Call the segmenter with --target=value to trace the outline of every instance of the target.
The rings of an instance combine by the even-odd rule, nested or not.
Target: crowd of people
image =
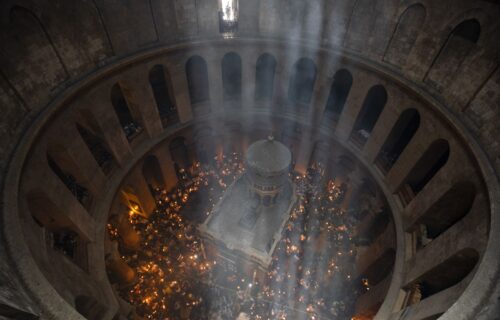
[[[203,243],[195,227],[207,217],[224,191],[245,170],[238,154],[218,159],[215,165],[196,165],[185,174],[173,191],[157,190],[157,210],[148,217],[133,214],[129,218],[134,228],[141,236],[141,250],[134,252],[126,251],[122,252],[123,259],[137,272],[137,280],[129,286],[121,286],[119,292],[122,297],[136,308],[136,313],[147,319],[331,319],[351,319],[356,296],[366,290],[352,274],[356,250],[353,239],[353,228],[357,220],[342,209],[346,187],[325,176],[320,164],[313,166],[303,175],[292,173],[290,177],[296,186],[297,200],[282,233],[282,237],[273,253],[273,259],[265,280],[257,280],[254,274],[246,274],[240,270],[230,270],[207,257]],[[113,234],[114,239],[119,240],[119,234]],[[190,204],[197,198],[197,206]]]

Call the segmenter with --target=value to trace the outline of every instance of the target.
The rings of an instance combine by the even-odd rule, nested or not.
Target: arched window
[[[83,206],[87,208],[89,207],[91,198],[88,189],[82,185],[78,182],[76,177],[67,171],[64,171],[55,160],[54,157],[47,153],[47,162],[49,166],[52,171]]]
[[[373,129],[375,126],[379,117],[383,110],[387,101],[387,93],[385,89],[382,85],[374,85],[368,92],[355,122],[351,136],[352,141],[356,143],[360,147],[364,146],[371,134]]]
[[[469,273],[474,269],[479,259],[479,255],[477,251],[471,248],[467,248],[459,251],[449,258],[420,276],[409,284],[405,286],[405,290],[408,290],[416,285],[421,294],[421,300],[426,299],[455,285],[459,283],[466,278]]]
[[[386,174],[392,167],[411,140],[418,129],[420,124],[420,117],[419,112],[415,109],[407,109],[401,114],[382,147],[376,159],[376,165]]]
[[[133,139],[142,129],[139,123],[133,117],[130,109],[126,99],[123,93],[121,86],[117,83],[112,87],[111,92],[111,101],[115,112],[117,116],[121,126],[126,136],[129,141]]]
[[[227,35],[231,35],[238,31],[238,0],[218,0],[219,4],[219,30],[221,34]]]
[[[470,212],[476,196],[476,189],[473,183],[463,181],[456,184],[445,193],[416,221],[412,225],[413,228],[423,225],[425,229],[425,240],[428,241],[436,238],[447,230],[464,217]],[[424,244],[421,242],[420,247]]]
[[[77,123],[76,126],[78,131],[97,163],[101,168],[105,174],[109,174],[112,168],[114,161],[114,159],[109,149],[105,143],[100,137],[93,133],[88,129],[82,126]]]
[[[295,63],[290,80],[289,86],[288,95],[289,102],[294,105],[298,104],[307,106],[311,102],[313,94],[314,86],[316,78],[316,67],[314,63],[311,59],[306,58],[302,58]]]
[[[325,115],[333,118],[334,122],[337,122],[340,117],[352,85],[353,81],[352,75],[349,71],[345,69],[341,69],[336,72],[334,76],[325,110]]]
[[[187,61],[186,66],[186,74],[188,83],[188,87],[190,96],[191,104],[194,105],[199,103],[208,102],[210,98],[209,95],[209,91],[208,72],[207,65],[204,59],[199,56],[193,56]]]
[[[261,55],[258,59],[256,64],[256,68],[255,99],[258,101],[268,100],[272,100],[273,97],[275,72],[277,63],[275,58],[271,55],[266,53]]]
[[[454,28],[443,45],[433,62],[426,76],[425,81],[434,86],[439,90],[443,90],[452,80],[462,64],[475,47],[481,32],[481,27],[479,23],[476,19],[469,19],[461,23]]]
[[[144,161],[142,167],[142,172],[145,180],[148,186],[153,197],[157,197],[157,190],[161,190],[165,187],[165,183],[163,177],[162,170],[159,162],[156,156],[150,154]]]
[[[418,35],[425,20],[426,15],[426,11],[424,6],[420,4],[415,4],[407,8],[400,17],[384,58],[385,61],[398,66],[404,65],[417,39]]]
[[[403,204],[405,205],[409,203],[427,184],[447,162],[449,157],[450,151],[448,142],[442,138],[433,142],[410,171],[408,175],[405,179],[402,185],[397,192]]]
[[[222,76],[224,97],[224,101],[237,101],[241,99],[242,81],[242,63],[241,59],[239,55],[233,52],[224,55],[222,62]]]
[[[182,172],[188,169],[191,165],[189,156],[189,152],[187,147],[186,142],[184,137],[177,137],[172,140],[169,145],[169,149],[176,171],[179,180],[182,180]]]
[[[164,127],[169,125],[178,121],[177,109],[174,103],[175,100],[172,94],[172,90],[170,82],[170,78],[166,69],[161,65],[156,65],[149,71],[149,80],[156,103],[158,111]]]

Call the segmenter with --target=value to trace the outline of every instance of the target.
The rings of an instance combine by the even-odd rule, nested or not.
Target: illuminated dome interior
[[[500,187],[498,177],[500,170],[500,83],[499,58],[500,6],[498,1],[458,0],[409,2],[390,0],[258,0],[86,1],[8,0],[1,3],[0,103],[2,108],[0,154],[2,197],[0,239],[0,319],[124,320],[129,319],[283,319],[492,320],[500,315]]]

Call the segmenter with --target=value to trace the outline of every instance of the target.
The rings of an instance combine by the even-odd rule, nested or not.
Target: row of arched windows
[[[312,60],[308,58],[301,58],[294,65],[288,88],[288,101],[293,104],[308,105],[312,99],[317,70],[316,66]],[[236,102],[234,105],[241,100],[242,92],[242,59],[237,53],[231,52],[224,55],[221,64],[223,92],[223,98],[225,102]],[[195,106],[200,103],[209,102],[210,98],[209,90],[208,71],[207,65],[204,59],[199,56],[193,56],[186,62],[186,73],[188,81],[188,88],[192,105]],[[256,65],[256,72],[254,100],[259,101],[272,100],[274,92],[275,77],[277,62],[272,55],[265,53],[258,58]]]

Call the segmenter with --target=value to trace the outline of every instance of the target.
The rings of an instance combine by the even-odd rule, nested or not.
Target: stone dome
[[[269,138],[257,141],[249,147],[245,155],[247,166],[251,169],[262,174],[271,175],[286,173],[290,168],[292,157],[290,150],[280,142],[275,140],[273,137],[269,137]]]

